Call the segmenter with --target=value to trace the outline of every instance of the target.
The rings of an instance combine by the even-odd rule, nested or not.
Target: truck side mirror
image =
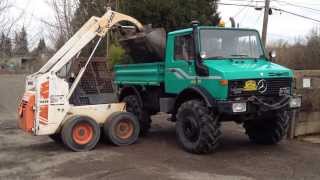
[[[277,54],[275,50],[271,50],[269,53],[269,57],[270,61],[274,62],[276,60]]]

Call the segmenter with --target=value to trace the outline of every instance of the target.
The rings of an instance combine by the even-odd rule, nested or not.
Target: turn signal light
[[[220,85],[225,86],[229,85],[228,84],[228,80],[220,80]]]

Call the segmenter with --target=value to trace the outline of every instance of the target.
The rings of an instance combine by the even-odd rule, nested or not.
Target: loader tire
[[[139,102],[138,97],[135,95],[130,95],[123,98],[123,102],[127,103],[126,104],[126,109],[127,111],[132,113],[138,118],[140,127],[140,135],[145,135],[148,133],[151,126],[151,119],[149,113],[143,109],[143,105]]]
[[[118,113],[114,113],[110,116],[108,118],[104,124],[104,132],[105,136],[109,141],[115,145],[119,146],[130,145],[136,142],[138,139],[140,131],[139,121],[137,120],[136,116],[131,113],[127,112],[116,112]]]
[[[270,145],[275,144],[276,144],[282,140],[285,136],[287,134],[288,126],[290,118],[290,112],[286,111],[281,111],[279,112],[270,112],[266,113],[257,119],[246,121],[243,126],[246,130],[246,134],[247,134],[251,142],[258,144]]]
[[[97,123],[97,122],[90,118],[85,116],[76,116],[71,118],[63,125],[61,134],[62,136],[63,143],[70,149],[77,152],[83,151],[87,151],[91,150],[95,147],[98,142],[100,138],[100,127]]]
[[[178,110],[177,114],[176,133],[179,144],[187,151],[192,153],[199,154],[206,154],[211,153],[217,148],[219,144],[219,140],[221,135],[219,118],[215,115],[206,107],[204,103],[198,100],[191,100],[182,104]]]

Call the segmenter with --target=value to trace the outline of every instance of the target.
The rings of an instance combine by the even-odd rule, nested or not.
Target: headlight
[[[291,97],[289,104],[290,108],[297,108],[301,107],[302,102],[301,97],[293,97],[292,99]]]
[[[247,108],[246,103],[233,103],[232,105],[232,109],[234,113],[246,112],[247,110]]]

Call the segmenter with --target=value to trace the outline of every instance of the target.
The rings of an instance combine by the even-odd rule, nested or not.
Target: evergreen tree
[[[36,49],[38,54],[45,53],[47,49],[45,41],[42,37],[39,41],[37,48],[38,49]]]
[[[6,34],[2,33],[0,39],[0,57],[4,57],[5,53],[4,49],[5,35]]]
[[[220,19],[217,10],[217,0],[158,0],[122,0],[120,4],[121,10],[127,14],[136,18],[144,24],[151,24],[155,27],[162,27],[169,31],[170,31],[191,26],[191,20],[196,20],[200,21],[201,25],[217,25]]]
[[[77,29],[82,26],[84,22],[88,20],[92,16],[99,16],[103,15],[106,11],[106,7],[111,6],[114,10],[117,6],[117,10],[136,18],[144,24],[151,24],[155,27],[164,27],[168,31],[169,31],[181,28],[190,27],[191,20],[199,20],[202,25],[217,25],[220,19],[219,14],[217,11],[217,4],[218,0],[149,0],[111,0],[109,4],[104,0],[94,0],[90,1],[84,0],[79,0],[79,7],[76,11],[74,20],[73,21],[73,26]]]
[[[0,54],[2,57],[6,56],[8,57],[12,55],[12,48],[11,39],[8,37],[3,33],[2,32],[0,39]]]
[[[217,10],[217,0],[109,0],[109,4],[104,0],[94,0],[90,1],[84,0],[79,0],[79,6],[75,13],[75,16],[72,22],[73,29],[78,29],[92,16],[102,16],[106,11],[106,7],[110,6],[116,10],[134,17],[146,25],[151,24],[155,27],[164,27],[168,31],[187,27],[191,27],[191,20],[199,20],[202,25],[217,25],[220,19]],[[105,40],[97,51],[96,55],[101,56],[105,56],[106,42]],[[91,51],[95,43],[91,43],[88,48],[84,49],[82,53],[87,56]]]
[[[19,33],[16,33],[15,42],[15,54],[18,55],[25,55],[29,53],[28,46],[27,32],[26,31],[24,27],[23,27]]]
[[[7,56],[12,56],[12,46],[11,39],[8,37],[6,37],[4,43],[4,50]]]
[[[19,47],[18,42],[19,44],[19,33],[17,32],[15,32],[14,42],[14,46],[13,53],[16,54],[17,54],[18,49]]]

